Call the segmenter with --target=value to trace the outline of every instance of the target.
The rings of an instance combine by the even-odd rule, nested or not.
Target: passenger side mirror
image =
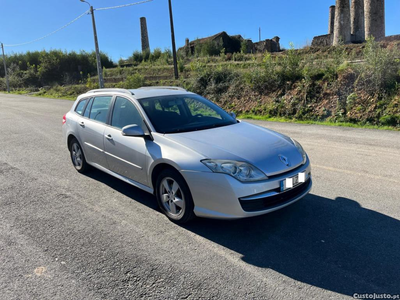
[[[142,128],[139,126],[135,124],[131,125],[128,125],[122,128],[122,134],[123,136],[140,137],[144,137],[145,135],[145,134]]]
[[[235,121],[236,119],[236,114],[234,112],[230,112],[229,114]]]

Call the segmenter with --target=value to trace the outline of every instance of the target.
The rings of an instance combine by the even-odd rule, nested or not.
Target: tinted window
[[[195,99],[186,99],[186,102],[192,116],[196,116],[200,117],[203,116],[213,117],[218,119],[222,119],[222,115],[218,113],[215,109]]]
[[[101,97],[95,97],[93,100],[92,107],[91,105],[90,111],[89,118],[100,122],[105,123],[107,122],[107,118],[112,98],[111,96],[103,96]]]
[[[197,95],[179,95],[175,96],[168,96],[149,98],[139,100],[139,102],[142,106],[157,132],[166,133],[171,133],[192,131],[201,130],[218,127],[236,124],[236,121],[227,113],[222,109],[210,101]]]
[[[87,106],[86,107],[84,114],[85,115],[83,116],[88,118],[90,113],[91,105],[93,101],[93,98],[91,98]]]
[[[83,110],[88,99],[84,99],[80,101],[77,105],[75,109],[75,113],[76,112],[81,115],[82,115],[83,111]]]
[[[128,125],[132,125],[134,124],[138,125],[142,127],[143,121],[141,116],[137,109],[133,103],[127,99],[121,97],[117,97],[114,106],[112,117],[111,125],[118,128],[122,128]]]

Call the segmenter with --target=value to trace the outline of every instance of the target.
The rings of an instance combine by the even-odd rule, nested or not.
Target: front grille
[[[284,171],[284,172],[273,175],[269,175],[268,178],[271,179],[278,177],[283,176],[290,173],[297,172],[305,165],[303,164],[302,164],[298,166],[293,169],[287,170]]]
[[[308,189],[310,184],[311,178],[309,178],[306,182],[294,188],[284,192],[268,197],[252,200],[245,200],[239,199],[241,206],[244,211],[249,212],[260,211],[273,208],[282,205],[291,201],[303,193]]]

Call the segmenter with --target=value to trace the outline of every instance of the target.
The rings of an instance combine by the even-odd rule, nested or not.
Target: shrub
[[[181,59],[179,60],[178,61],[178,69],[180,73],[183,73],[185,69],[185,65],[183,60]]]
[[[208,41],[202,42],[196,41],[195,48],[195,52],[196,56],[204,56],[202,57],[209,56],[217,56],[221,53],[222,47],[213,41]]]
[[[219,67],[215,69],[208,68],[202,69],[197,75],[193,83],[193,87],[192,88],[195,93],[212,95],[218,96],[226,92],[233,83],[235,81],[241,76],[237,73],[225,67]]]
[[[385,126],[400,126],[400,116],[398,115],[386,115],[382,117],[379,120],[380,123]]]
[[[289,82],[294,82],[302,77],[300,65],[301,59],[302,59],[297,50],[295,50],[293,45],[292,43],[290,44],[291,48],[290,49],[286,51],[286,55],[281,59],[279,60],[279,64],[278,64],[280,68],[277,71],[280,78],[282,82],[291,81]]]
[[[136,51],[135,51],[132,56],[131,58],[132,62],[140,64],[138,63],[141,63],[143,60],[143,56],[142,52]]]
[[[162,54],[162,50],[159,48],[155,48],[151,54],[151,59],[149,60],[154,61],[155,61],[159,60]]]
[[[358,87],[372,95],[380,94],[388,92],[392,90],[396,87],[396,79],[400,64],[396,58],[396,54],[392,49],[386,48],[382,48],[380,44],[376,43],[373,38],[368,39],[364,50],[364,56],[365,62],[358,67],[359,75],[357,82]]]
[[[143,60],[145,62],[149,61],[150,59],[150,57],[151,53],[149,49],[146,50],[142,52]]]
[[[245,54],[238,52],[234,53],[233,53],[232,57],[233,61],[244,61],[245,59]]]
[[[116,85],[117,88],[134,89],[141,87],[145,85],[145,80],[143,76],[137,73],[136,74],[130,75],[128,75],[124,81],[117,84]]]
[[[241,42],[241,53],[246,54],[248,53],[248,45],[247,40],[243,39]]]

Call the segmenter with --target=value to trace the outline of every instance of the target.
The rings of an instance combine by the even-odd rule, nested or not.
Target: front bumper
[[[256,216],[264,214],[280,209],[293,203],[299,200],[309,193],[312,186],[311,167],[308,159],[307,163],[289,172],[271,177],[266,181],[243,183],[228,175],[219,173],[205,172],[181,171],[190,188],[195,206],[194,212],[196,216],[220,219],[235,219]],[[280,193],[280,182],[286,178],[292,177],[304,171],[306,175],[305,182],[293,188]]]

